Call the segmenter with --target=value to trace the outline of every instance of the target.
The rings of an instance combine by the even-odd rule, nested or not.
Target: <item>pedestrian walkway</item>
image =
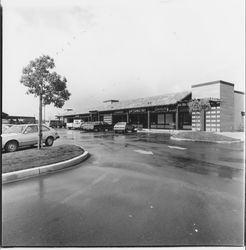
[[[177,130],[159,129],[140,129],[142,130],[138,130],[138,132],[143,133],[159,133],[175,135],[181,132],[195,132],[191,130]],[[236,139],[243,141],[245,141],[245,132],[241,132],[235,131],[237,132],[213,132],[216,134],[226,136],[231,138]]]
[[[222,135],[236,139],[238,139],[242,141],[245,141],[245,132],[216,132],[216,134]]]
[[[173,130],[169,129],[140,129],[142,130],[138,130],[138,132],[149,133],[164,133],[173,135],[178,133],[181,132],[186,131],[188,132],[192,130],[175,130],[171,129]]]

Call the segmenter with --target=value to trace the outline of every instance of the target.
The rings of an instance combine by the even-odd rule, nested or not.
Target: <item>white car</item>
[[[119,122],[115,124],[114,127],[114,131],[115,133],[120,132],[124,133],[128,132],[132,132],[136,131],[136,129],[133,125],[126,122]]]
[[[25,124],[23,125],[14,125],[8,129],[6,130],[4,134],[2,134],[2,149],[6,149],[4,150],[8,152],[14,152],[20,147],[26,146],[30,146],[34,145],[38,143],[38,125],[36,124]],[[52,146],[54,141],[55,140],[59,138],[59,136],[57,132],[53,129],[45,125],[42,125],[42,140],[45,144],[47,146]]]

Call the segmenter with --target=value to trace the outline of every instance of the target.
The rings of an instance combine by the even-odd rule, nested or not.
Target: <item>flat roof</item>
[[[244,95],[246,93],[243,92],[234,90],[234,93],[243,94]]]
[[[221,80],[216,80],[218,81],[214,81],[205,83],[196,84],[191,86],[193,88],[203,86],[215,84],[221,83],[227,85],[234,86],[234,84],[232,83]]]

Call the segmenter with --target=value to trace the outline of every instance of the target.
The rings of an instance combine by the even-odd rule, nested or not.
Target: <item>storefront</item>
[[[128,122],[139,128],[158,129],[171,129],[209,131],[213,132],[220,131],[225,131],[244,130],[244,124],[245,115],[244,104],[244,93],[239,91],[234,91],[234,84],[223,81],[212,82],[192,85],[192,91],[186,91],[155,96],[124,101],[112,100],[105,101],[103,106],[99,107],[88,113],[79,114],[84,121],[103,121],[113,125],[119,122]],[[208,98],[211,105],[211,109],[206,111],[196,110],[190,111],[189,104],[194,100],[203,100]],[[72,119],[72,116],[67,116],[67,119]]]
[[[148,128],[148,116],[147,109],[145,108],[139,108],[135,109],[130,109],[129,112],[129,122],[136,126],[136,127],[141,129],[142,128]]]

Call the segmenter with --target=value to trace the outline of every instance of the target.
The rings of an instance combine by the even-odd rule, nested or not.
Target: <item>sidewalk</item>
[[[234,139],[238,139],[242,141],[245,141],[245,132],[216,132],[216,134],[223,135]]]
[[[163,129],[142,129],[137,131],[139,133],[158,133],[165,134],[169,134],[173,135],[183,131],[185,130],[179,130]]]
[[[217,135],[218,139],[221,138],[222,141],[229,141],[228,137],[229,138],[231,138],[231,141],[237,141],[235,140],[245,141],[245,132],[207,132],[187,130],[178,130],[158,129],[141,129],[143,130],[138,130],[138,133],[147,133],[166,134],[170,134],[172,137],[172,139],[175,139],[175,136],[177,140],[180,134],[180,140],[181,138],[182,140],[183,134],[185,134],[185,137],[183,139],[187,139],[196,140],[194,137],[194,134],[198,133],[202,134],[202,137],[206,137],[206,135],[211,139],[211,135]],[[206,138],[201,138],[201,141],[206,141]],[[211,141],[215,141],[217,140],[213,140]]]

